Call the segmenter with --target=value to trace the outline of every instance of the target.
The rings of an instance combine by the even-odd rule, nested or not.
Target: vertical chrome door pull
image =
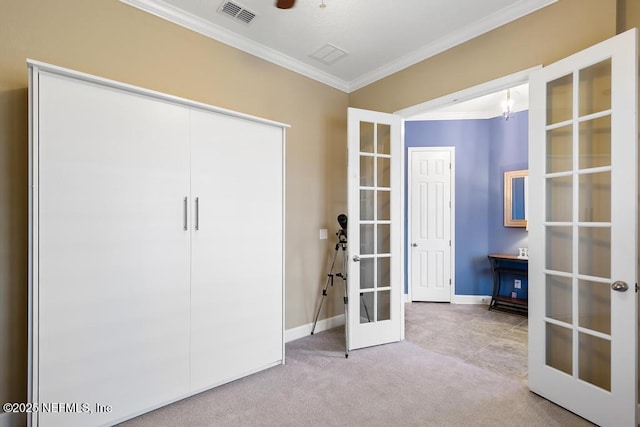
[[[188,213],[188,201],[186,196],[185,195],[183,202],[183,227],[186,232],[188,229],[188,221],[187,217]]]
[[[195,230],[199,230],[199,197],[196,197],[195,202],[195,207],[196,211],[195,214]]]

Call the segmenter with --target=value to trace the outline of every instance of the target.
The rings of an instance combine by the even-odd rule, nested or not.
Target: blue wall
[[[488,119],[492,142],[490,146],[490,159],[488,172],[489,176],[489,198],[491,202],[489,208],[489,230],[490,236],[488,249],[490,253],[500,253],[517,254],[518,247],[527,247],[527,232],[520,228],[504,227],[503,202],[504,172],[508,171],[528,169],[528,111],[516,113],[507,121],[501,118]]]
[[[507,121],[500,117],[482,120],[411,121],[405,122],[405,150],[409,147],[455,146],[455,239],[455,278],[457,295],[490,295],[492,291],[492,278],[487,257],[488,253],[508,253],[517,254],[517,247],[527,247],[527,232],[521,228],[506,228],[503,224],[503,172],[528,168],[528,111],[516,113]],[[405,155],[405,189],[407,187],[408,151]],[[524,281],[522,292],[526,298],[526,283]],[[405,293],[408,285],[407,275],[405,275]],[[407,206],[405,206],[405,224],[407,224]],[[405,246],[407,241],[407,231],[405,226]],[[405,204],[408,197],[405,192]]]

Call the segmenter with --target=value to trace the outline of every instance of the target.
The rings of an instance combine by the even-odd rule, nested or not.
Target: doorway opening
[[[504,202],[503,187],[504,171],[528,169],[528,78],[536,67],[396,112],[405,120],[405,186],[406,214],[405,236],[406,259],[405,290],[407,301],[437,301],[461,304],[489,304],[493,290],[493,280],[487,255],[494,253],[518,254],[519,248],[527,246],[527,233],[524,228],[504,227]],[[451,164],[452,171],[450,208],[442,212],[436,203],[423,207],[425,201],[415,200],[428,189],[426,184],[417,179],[413,157],[421,150],[450,150],[456,154]],[[427,242],[417,239],[440,220],[443,215],[451,225],[450,251],[445,247],[437,254],[426,254]],[[514,278],[509,278],[511,287],[503,288],[501,292],[517,293],[519,298],[527,298],[527,283],[519,283],[517,290]],[[441,297],[448,291],[450,287],[450,299]],[[508,114],[504,112],[508,99],[510,103]],[[421,185],[422,190],[414,188]]]
[[[503,220],[503,175],[505,171],[528,169],[528,79],[532,69],[450,95],[398,112],[405,120],[406,273],[405,277],[407,301],[448,302],[453,304],[421,304],[407,308],[407,337],[422,337],[425,331],[415,331],[411,324],[412,316],[418,316],[421,324],[432,318],[445,321],[428,333],[431,349],[468,361],[477,361],[488,368],[527,382],[528,333],[526,317],[488,312],[494,285],[487,255],[494,253],[518,253],[518,247],[527,247],[527,232],[523,229],[505,228]],[[425,172],[438,173],[421,167],[415,157],[437,157],[450,152],[451,181],[441,181],[440,190],[448,186],[450,200],[440,199],[438,191],[429,191],[428,184],[414,177]],[[445,245],[434,255],[424,251],[431,243],[418,239],[424,232],[435,233],[449,226],[449,236],[444,232],[438,235]],[[527,283],[520,283],[520,296],[526,298]],[[503,110],[508,97],[512,103],[507,115]],[[490,340],[485,338],[489,328],[494,334]],[[481,335],[485,337],[474,343],[472,338]],[[448,317],[458,320],[449,323]]]

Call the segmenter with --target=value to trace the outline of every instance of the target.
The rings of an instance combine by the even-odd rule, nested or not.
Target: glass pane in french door
[[[610,284],[612,280],[611,259],[611,60],[608,59],[554,80],[547,84],[545,195],[545,242],[546,246],[545,273],[546,306],[545,323],[546,365],[607,391],[611,391],[611,307]]]
[[[391,261],[391,231],[390,210],[391,190],[390,167],[391,163],[390,144],[390,125],[377,123],[360,122],[360,207],[360,253],[359,318],[360,323],[371,323],[390,319]]]

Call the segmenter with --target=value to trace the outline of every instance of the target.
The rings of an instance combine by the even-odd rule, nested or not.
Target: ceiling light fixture
[[[502,115],[505,120],[509,120],[513,113],[513,109],[514,105],[513,99],[511,98],[510,89],[507,89],[506,98],[506,100],[502,102]]]
[[[321,5],[320,3],[319,8],[323,9],[327,7],[326,6],[324,2],[324,0],[321,0]]]

